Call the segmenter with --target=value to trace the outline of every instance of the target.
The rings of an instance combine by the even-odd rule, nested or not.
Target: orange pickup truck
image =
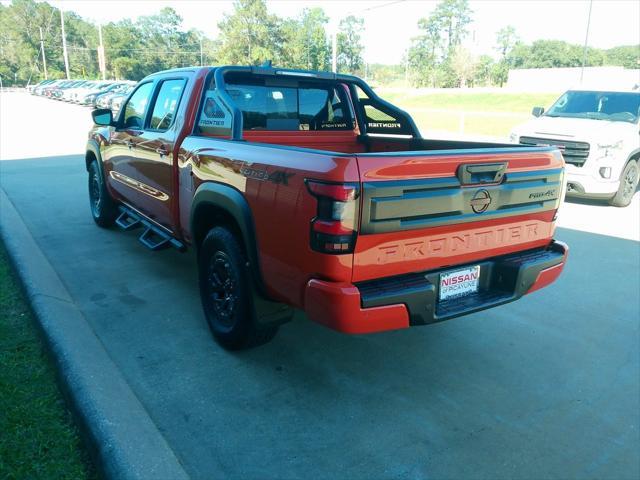
[[[197,249],[200,291],[204,312],[216,340],[229,350],[255,346],[272,338],[281,323],[291,319],[293,308],[304,310],[310,319],[344,333],[368,333],[433,323],[510,302],[553,282],[564,268],[568,246],[553,239],[556,215],[564,194],[564,161],[557,148],[423,139],[409,114],[381,99],[364,81],[354,76],[266,67],[188,67],[162,72],[145,77],[131,93],[115,119],[109,110],[93,110],[95,126],[90,132],[86,152],[91,212],[96,223],[102,227],[141,228],[140,242],[152,250],[168,247]]]

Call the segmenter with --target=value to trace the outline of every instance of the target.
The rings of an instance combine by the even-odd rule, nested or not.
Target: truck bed
[[[355,131],[338,131],[334,132],[314,131],[270,131],[252,130],[243,132],[244,141],[250,142],[311,149],[343,154],[361,153],[406,152],[415,152],[439,150],[463,150],[489,148],[526,148],[526,146],[517,144],[489,142],[477,142],[450,140],[442,140],[417,138],[403,138],[364,136],[359,136]]]

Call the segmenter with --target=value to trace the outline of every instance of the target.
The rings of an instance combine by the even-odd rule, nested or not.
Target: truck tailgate
[[[357,154],[361,180],[360,228],[354,256],[353,282],[462,264],[548,244],[553,234],[555,214],[561,200],[565,164],[559,152],[551,148],[527,148],[516,147],[447,151]]]

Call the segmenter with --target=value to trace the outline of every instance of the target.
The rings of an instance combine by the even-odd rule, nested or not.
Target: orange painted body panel
[[[491,257],[542,246],[548,244],[555,230],[555,211],[546,211],[533,214],[508,216],[501,219],[484,220],[480,214],[474,222],[377,234],[359,235],[354,256],[354,270],[352,281],[356,282],[417,271],[437,269],[446,266],[466,263]],[[548,152],[519,154],[511,152],[507,155],[494,153],[467,155],[425,155],[413,154],[409,157],[398,155],[375,156],[371,155],[358,155],[358,159],[362,181],[371,183],[395,180],[445,178],[455,177],[457,170],[461,164],[487,163],[508,161],[506,174],[522,172],[563,168],[563,160]],[[477,186],[470,185],[460,188],[477,189]]]
[[[391,330],[409,328],[409,319],[406,307],[400,304],[369,308],[362,308],[359,290],[351,284],[345,283],[333,283],[316,280],[310,280],[306,288],[305,309],[309,318],[332,329],[345,333],[354,334],[363,334]]]
[[[418,179],[423,178],[427,179],[451,177],[455,177],[458,167],[462,164],[481,164],[508,161],[507,173],[521,172],[557,168],[561,168],[565,165],[562,159],[548,152],[522,152],[512,151],[507,154],[492,153],[490,148],[487,153],[461,154],[441,154],[437,152],[433,154],[420,154],[420,152],[408,152],[404,154],[396,155],[389,153],[383,155],[369,154],[358,155],[359,163],[363,182],[372,181]]]
[[[262,145],[192,137],[185,138],[180,169],[189,171],[191,186],[189,190],[184,189],[181,203],[188,204],[192,195],[203,182],[221,182],[234,188],[242,193],[250,206],[255,226],[260,266],[267,291],[273,298],[298,307],[303,307],[305,285],[312,277],[346,282],[351,281],[353,255],[327,255],[312,251],[310,247],[310,223],[316,212],[316,199],[309,194],[304,180],[310,178],[333,182],[357,182],[359,178],[357,164],[352,157],[316,152],[273,147],[268,145]],[[268,175],[278,171],[287,176],[287,183],[278,184],[246,175],[245,167],[255,172],[264,172]]]
[[[462,264],[523,250],[546,246],[553,234],[554,226],[552,219],[555,213],[551,211],[529,216],[459,225],[432,228],[419,231],[392,232],[378,235],[363,235],[358,238],[355,255],[353,281],[355,282],[419,271],[436,269],[451,265]]]

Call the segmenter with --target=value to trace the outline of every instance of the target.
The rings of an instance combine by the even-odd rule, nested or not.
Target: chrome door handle
[[[136,146],[135,142],[131,141],[132,140],[128,140],[126,141],[125,142],[126,146],[130,149],[135,147]]]
[[[163,147],[159,147],[155,149],[156,153],[158,153],[161,157],[167,155],[168,155],[168,151]]]

